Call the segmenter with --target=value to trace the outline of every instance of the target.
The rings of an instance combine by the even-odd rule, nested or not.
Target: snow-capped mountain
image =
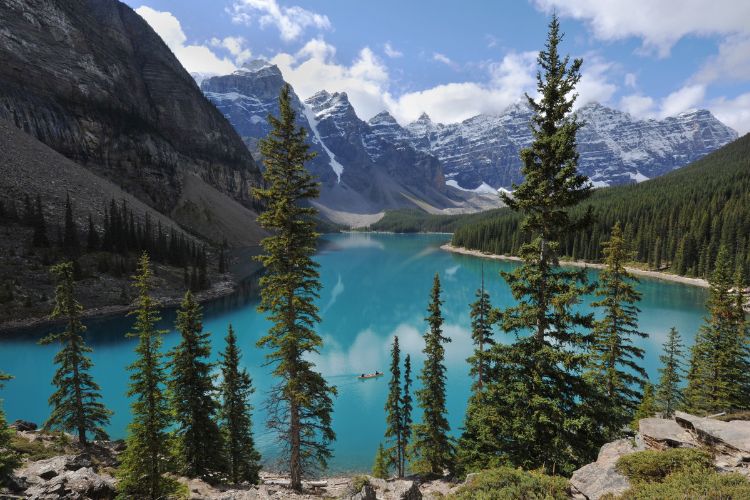
[[[584,125],[578,133],[579,168],[597,186],[615,185],[641,181],[664,174],[698,159],[737,138],[737,133],[717,120],[709,111],[699,110],[660,120],[638,120],[623,112],[593,102],[581,108],[577,113]],[[508,188],[521,181],[519,151],[531,143],[532,137],[529,125],[531,111],[525,104],[517,103],[499,115],[479,115],[459,123],[445,124],[435,123],[425,114],[404,128],[388,128],[390,140],[405,141],[420,150],[437,156],[443,164],[447,177],[466,189],[474,189],[485,183],[495,188]]]
[[[525,103],[518,102],[497,115],[481,114],[459,123],[447,124],[435,123],[425,114],[403,127],[385,110],[366,122],[359,118],[345,93],[320,91],[303,102],[294,94],[293,101],[299,125],[306,129],[312,149],[318,154],[309,167],[323,185],[321,203],[334,210],[360,213],[423,203],[436,209],[471,206],[475,197],[494,198],[498,189],[508,189],[522,180],[519,152],[533,140],[530,125],[531,111]],[[700,110],[661,120],[638,120],[623,112],[595,103],[581,107],[576,113],[584,124],[578,134],[579,168],[597,186],[615,185],[641,181],[658,176],[696,160],[737,138],[736,132],[720,122],[708,111]],[[253,61],[230,75],[206,78],[200,83],[203,92],[229,120],[257,158],[257,141],[269,133],[268,114],[278,115],[278,93],[285,83],[279,68],[264,61]]]
[[[417,205],[437,209],[487,208],[498,203],[493,197],[478,201],[477,193],[468,192],[446,185],[441,162],[431,154],[417,149],[406,141],[394,142],[381,137],[380,125],[368,123],[360,119],[349,101],[346,93],[320,91],[303,102],[295,94],[291,97],[299,125],[305,128],[316,157],[308,166],[321,182],[322,188],[319,203],[323,212],[333,219],[341,212],[362,214],[379,212],[385,209]],[[256,157],[258,153],[258,140],[266,136],[270,130],[267,120],[269,114],[278,115],[278,94],[285,83],[278,68],[265,62],[255,61],[229,75],[204,79],[200,85],[204,93],[230,121]]]

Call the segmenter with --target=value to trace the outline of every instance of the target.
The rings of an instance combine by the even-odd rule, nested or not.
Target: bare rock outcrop
[[[645,450],[645,445],[642,440],[626,438],[602,445],[596,462],[587,465],[576,471],[571,478],[571,489],[575,498],[581,498],[591,500],[596,500],[608,493],[621,494],[631,486],[628,479],[617,471],[615,467],[618,459],[633,452]]]

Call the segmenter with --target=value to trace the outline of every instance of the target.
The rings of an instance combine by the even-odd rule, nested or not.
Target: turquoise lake
[[[443,286],[445,332],[453,341],[446,346],[446,364],[448,368],[447,401],[452,432],[459,433],[471,384],[465,359],[471,354],[469,306],[480,283],[481,268],[483,263],[487,288],[494,306],[508,306],[512,300],[508,287],[497,272],[512,269],[516,264],[447,253],[438,247],[450,239],[450,235],[327,234],[317,258],[323,285],[319,302],[322,320],[318,328],[326,343],[322,352],[314,357],[317,367],[340,392],[335,401],[334,427],[338,438],[330,468],[338,472],[369,470],[377,447],[383,436],[387,377],[361,381],[355,377],[362,372],[387,371],[390,345],[394,334],[399,337],[403,351],[412,355],[414,372],[421,370],[425,310],[434,273],[439,272]],[[47,399],[52,390],[50,383],[54,369],[52,359],[58,346],[39,346],[35,342],[47,332],[38,331],[0,338],[0,369],[15,376],[0,393],[10,421],[21,418],[42,424],[48,414]],[[637,343],[646,350],[644,364],[652,381],[658,380],[658,357],[669,327],[676,326],[690,346],[703,318],[707,290],[697,287],[644,278],[638,287],[642,293],[640,327],[652,336]],[[253,399],[255,435],[260,451],[266,457],[274,457],[275,443],[264,427],[263,395],[272,382],[268,367],[263,366],[265,353],[254,345],[269,324],[256,311],[257,302],[252,300],[237,304],[219,303],[206,306],[204,328],[212,334],[214,358],[223,347],[228,323],[234,325],[243,351],[243,359],[257,389]],[[133,359],[134,340],[123,337],[133,321],[129,316],[89,322],[88,341],[93,348],[94,376],[101,386],[106,405],[115,412],[109,430],[113,438],[123,438],[130,414],[125,394],[129,378],[125,368]],[[172,330],[165,338],[165,350],[177,344],[179,335]],[[164,328],[169,328],[175,313],[167,311],[164,315]],[[496,332],[501,341],[511,341],[511,336]],[[590,277],[595,280],[597,273],[591,270]],[[584,307],[591,301],[587,296]]]

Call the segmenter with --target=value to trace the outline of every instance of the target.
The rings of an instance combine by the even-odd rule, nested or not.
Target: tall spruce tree
[[[591,304],[602,311],[601,318],[595,321],[593,330],[594,340],[591,372],[594,383],[598,385],[604,397],[604,405],[599,413],[599,421],[607,430],[608,438],[614,438],[632,418],[632,414],[641,399],[640,388],[644,386],[648,375],[638,361],[644,357],[644,350],[633,345],[633,339],[646,338],[648,334],[641,332],[638,327],[638,315],[640,311],[636,305],[640,301],[641,295],[633,286],[639,280],[625,269],[624,264],[631,259],[633,254],[624,238],[620,224],[616,223],[612,230],[610,239],[603,244],[604,262],[605,266],[600,275],[600,282],[595,295],[601,299]]]
[[[179,468],[181,473],[189,477],[199,477],[209,481],[216,481],[220,473],[224,470],[222,440],[215,417],[218,409],[218,403],[214,398],[215,390],[212,372],[214,365],[208,361],[211,351],[209,336],[203,329],[201,308],[189,290],[185,295],[177,314],[176,327],[181,336],[181,341],[170,353],[169,367],[172,373],[168,383],[171,407],[176,421],[175,433]]]
[[[559,240],[567,232],[586,226],[590,219],[590,209],[581,218],[573,219],[568,211],[587,198],[591,188],[586,177],[577,172],[576,133],[582,125],[571,113],[576,98],[575,87],[580,78],[581,59],[570,62],[568,57],[561,58],[558,47],[563,37],[557,17],[552,16],[545,48],[538,55],[537,89],[541,98],[538,102],[527,95],[528,104],[533,112],[532,123],[533,143],[521,152],[523,181],[510,196],[502,196],[510,208],[521,213],[523,230],[530,240],[519,248],[523,263],[515,271],[502,273],[518,304],[501,312],[501,325],[505,331],[517,337],[512,345],[497,343],[492,350],[492,360],[497,369],[489,392],[494,396],[487,404],[497,419],[485,420],[493,425],[494,445],[493,455],[504,455],[511,464],[528,468],[544,468],[549,471],[568,473],[593,457],[603,438],[597,431],[598,425],[586,406],[591,388],[582,374],[591,340],[592,315],[576,312],[574,306],[591,287],[587,285],[585,271],[562,268],[558,266]]]
[[[425,319],[429,325],[429,329],[424,335],[425,346],[423,350],[425,361],[419,377],[423,387],[415,392],[419,406],[422,410],[422,421],[414,425],[411,448],[414,460],[412,466],[415,471],[430,474],[443,475],[445,470],[453,470],[453,445],[449,436],[450,427],[447,418],[445,389],[446,375],[444,344],[452,340],[443,334],[442,327],[444,321],[441,310],[441,288],[439,276],[436,272],[434,279],[427,311],[428,315]]]
[[[163,474],[170,470],[170,439],[168,431],[172,421],[165,392],[167,380],[161,347],[164,330],[158,330],[156,326],[160,319],[156,303],[150,295],[152,275],[149,257],[145,252],[140,258],[134,284],[138,291],[137,308],[134,312],[136,318],[133,330],[128,336],[138,338],[136,349],[137,359],[127,368],[130,372],[130,385],[127,396],[133,399],[131,405],[132,420],[128,427],[127,445],[118,470],[118,495],[122,498],[141,498],[153,500],[166,497],[175,491],[177,483]]]
[[[633,416],[631,423],[631,428],[635,431],[639,431],[639,423],[641,419],[654,417],[658,410],[654,394],[654,388],[652,384],[647,383],[644,388],[641,400]]]
[[[255,485],[259,482],[260,456],[256,449],[252,432],[252,419],[251,414],[252,408],[249,399],[254,390],[248,371],[240,367],[241,354],[233,328],[230,324],[226,340],[226,350],[222,353],[220,365],[222,376],[222,381],[220,386],[221,400],[220,417],[229,479],[235,484],[245,481]]]
[[[268,427],[277,434],[284,449],[283,455],[288,465],[291,489],[301,490],[303,475],[318,467],[324,467],[331,455],[331,443],[336,437],[331,425],[332,397],[337,393],[314,368],[307,355],[321,349],[323,341],[313,328],[320,320],[315,300],[321,287],[317,266],[312,257],[316,250],[315,209],[305,203],[319,195],[319,186],[304,165],[314,157],[305,141],[306,130],[296,125],[296,114],[291,103],[291,88],[285,84],[279,96],[280,118],[268,116],[272,131],[259,144],[266,168],[263,174],[265,188],[255,189],[256,196],[268,207],[258,218],[260,225],[273,234],[261,242],[265,253],[259,257],[267,271],[261,279],[261,302],[258,311],[268,313],[272,326],[257,344],[270,350],[267,359],[279,381],[270,392],[268,408]]]
[[[747,285],[742,265],[738,265],[734,277],[734,286],[732,292],[734,299],[734,317],[736,334],[729,347],[733,352],[733,360],[730,377],[734,377],[735,383],[731,387],[731,397],[737,409],[750,409],[750,325],[748,321],[746,309],[748,306],[747,297],[745,289]]]
[[[52,272],[56,277],[55,306],[51,317],[64,320],[66,327],[62,332],[50,334],[41,340],[41,344],[61,343],[62,348],[56,355],[54,360],[58,367],[51,383],[58,388],[48,400],[53,412],[43,426],[47,429],[54,428],[77,433],[79,443],[84,446],[88,443],[88,434],[98,439],[106,439],[107,435],[103,428],[108,424],[111,413],[101,402],[100,388],[94,381],[89,371],[93,365],[87,354],[93,351],[86,344],[83,337],[86,328],[81,321],[82,306],[74,297],[74,270],[72,262],[65,262],[52,267]]]
[[[676,410],[684,405],[684,395],[681,386],[682,377],[684,376],[684,349],[679,332],[675,327],[672,327],[663,346],[663,353],[660,357],[661,366],[659,369],[660,377],[658,385],[656,389],[656,403],[657,407],[665,418],[671,418]]]
[[[14,470],[20,463],[19,458],[15,452],[11,449],[11,441],[15,433],[8,425],[4,411],[0,404],[0,486],[7,486],[10,477]],[[0,389],[4,388],[4,383],[13,377],[0,371]]]
[[[740,325],[744,323],[744,312],[737,305],[738,291],[733,288],[733,279],[728,249],[723,245],[718,252],[713,272],[709,280],[710,288],[707,306],[709,313],[697,335],[691,354],[688,383],[685,393],[687,406],[690,411],[702,415],[724,411],[730,411],[746,408],[748,403],[746,395],[737,390],[738,382],[745,377],[748,369],[747,341]]]
[[[484,376],[490,373],[490,358],[488,354],[488,350],[494,343],[492,328],[493,314],[489,296],[485,289],[484,282],[484,271],[482,266],[481,286],[476,293],[477,300],[470,305],[471,309],[470,313],[472,332],[472,338],[474,345],[474,354],[467,360],[471,367],[470,374],[476,378],[475,384],[478,389],[482,388]]]
[[[398,477],[403,477],[404,472],[401,468],[403,463],[404,448],[403,441],[404,431],[403,427],[404,423],[403,416],[401,381],[400,352],[398,337],[395,335],[391,350],[391,362],[390,366],[391,378],[389,384],[388,396],[385,404],[386,420],[386,428],[385,437],[390,442],[390,446],[386,450],[388,457],[388,464],[395,467]]]
[[[69,258],[73,259],[78,256],[80,249],[78,234],[78,229],[73,216],[73,207],[69,195],[67,195],[66,200],[64,221],[63,244],[62,246],[64,251]]]
[[[401,414],[402,418],[402,433],[403,449],[401,459],[401,463],[399,468],[405,475],[406,471],[406,466],[409,456],[409,445],[412,432],[412,428],[413,424],[412,417],[413,402],[411,394],[412,383],[411,372],[411,359],[409,354],[407,354],[404,363],[404,381],[402,398],[401,402],[402,406]]]

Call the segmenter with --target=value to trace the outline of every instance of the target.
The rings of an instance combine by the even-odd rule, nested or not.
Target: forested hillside
[[[593,226],[584,231],[569,233],[562,241],[562,253],[569,258],[599,261],[602,256],[602,243],[609,239],[612,226],[618,221],[624,226],[627,239],[632,241],[637,260],[656,269],[665,269],[678,274],[692,276],[708,276],[721,245],[726,245],[734,266],[741,265],[747,274],[750,270],[750,135],[746,135],[727,146],[686,167],[656,179],[635,185],[597,190],[586,204],[575,208],[577,216],[589,205],[593,207],[595,218]],[[519,230],[519,214],[503,209],[486,215],[480,221],[468,221],[455,229],[452,243],[456,246],[471,248],[497,254],[516,254],[525,237]]]

